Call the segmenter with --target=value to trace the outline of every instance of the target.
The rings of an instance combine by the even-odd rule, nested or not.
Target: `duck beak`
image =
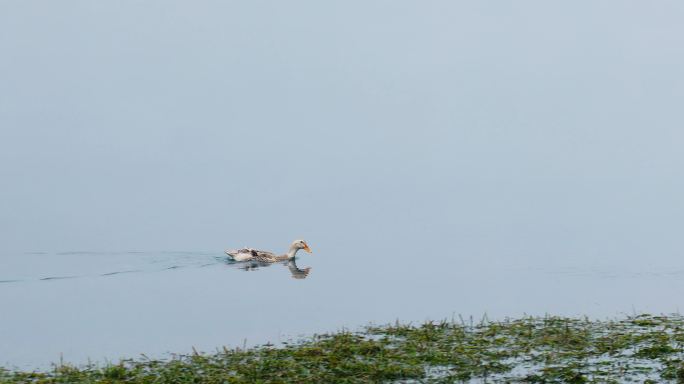
[[[308,244],[305,243],[304,245],[305,247],[303,248],[306,252],[311,253],[312,253],[311,249],[309,248]]]

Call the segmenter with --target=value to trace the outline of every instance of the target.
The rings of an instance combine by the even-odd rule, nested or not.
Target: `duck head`
[[[292,247],[292,248],[297,249],[297,250],[302,249],[309,253],[313,253],[307,243],[303,240],[297,240],[293,242]]]
[[[312,252],[307,243],[303,240],[297,240],[292,243],[292,244],[287,254],[288,259],[293,259],[298,251],[302,249],[308,252],[308,253],[312,253]]]

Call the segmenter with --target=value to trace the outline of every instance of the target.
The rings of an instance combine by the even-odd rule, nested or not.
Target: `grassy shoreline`
[[[61,365],[48,372],[23,372],[0,369],[0,383],[284,383],[326,383],[400,382],[413,383],[490,382],[556,383],[615,382],[684,382],[684,317],[677,315],[662,316],[640,315],[619,320],[607,321],[547,316],[472,323],[461,321],[424,323],[420,325],[400,324],[367,327],[361,332],[343,331],[315,336],[308,340],[276,346],[268,345],[245,349],[227,349],[211,354],[198,353],[167,360],[124,360],[117,364],[82,366]]]

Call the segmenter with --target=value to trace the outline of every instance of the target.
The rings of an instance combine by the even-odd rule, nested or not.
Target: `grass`
[[[315,336],[308,340],[276,346],[269,345],[246,349],[227,349],[209,354],[197,353],[168,360],[127,360],[103,366],[91,365],[78,367],[62,364],[47,372],[23,372],[0,369],[0,383],[164,383],[365,383],[369,382],[414,383],[490,382],[495,383],[618,383],[628,382],[651,383],[684,383],[684,318],[678,315],[666,316],[641,315],[614,321],[593,321],[586,319],[555,317],[530,317],[493,322],[431,322],[419,325],[401,324],[368,327],[360,332],[343,331]]]

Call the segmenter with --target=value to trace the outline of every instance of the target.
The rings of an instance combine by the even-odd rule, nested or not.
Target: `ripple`
[[[121,274],[134,273],[139,272],[143,272],[140,270],[127,270],[123,271],[118,271],[101,274],[100,276],[112,276]]]
[[[188,268],[204,268],[226,263],[226,257],[220,257],[218,252],[194,251],[156,251],[152,252],[131,250],[129,251],[96,251],[31,252],[27,259],[19,255],[14,263],[17,269],[7,269],[3,271],[4,278],[0,279],[0,283],[31,282],[63,280],[81,278],[113,277],[133,273],[156,273]],[[41,268],[33,268],[36,263],[40,264]]]
[[[72,279],[77,278],[82,276],[53,276],[49,277],[45,277],[38,280],[45,281],[55,280]]]

